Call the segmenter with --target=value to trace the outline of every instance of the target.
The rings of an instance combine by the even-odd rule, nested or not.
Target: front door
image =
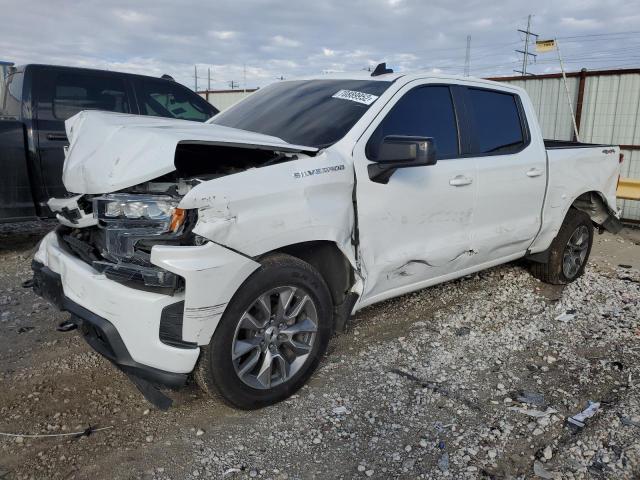
[[[414,82],[401,89],[383,109],[355,146],[354,156],[357,184],[357,206],[360,262],[365,278],[363,301],[368,304],[435,283],[436,279],[469,267],[472,254],[471,231],[475,205],[477,181],[475,159],[462,158],[457,112],[452,91],[455,87],[438,84],[418,84]],[[367,165],[375,158],[380,141],[388,135],[432,137],[436,145],[437,159],[436,165],[397,169],[386,184],[374,182],[368,176]]]

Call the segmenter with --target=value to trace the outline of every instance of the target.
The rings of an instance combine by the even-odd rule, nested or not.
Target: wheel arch
[[[357,280],[356,271],[349,259],[334,241],[318,240],[316,241],[307,241],[283,246],[261,255],[260,258],[276,253],[284,253],[297,258],[311,265],[318,271],[325,281],[329,289],[333,303],[334,317],[334,325],[336,330],[345,330],[346,322],[359,296],[351,291]]]
[[[592,222],[612,233],[617,233],[621,230],[622,225],[615,214],[615,206],[611,207],[608,203],[605,196],[600,191],[591,190],[578,195],[573,201],[565,213],[565,217],[571,207],[584,212],[591,218]]]

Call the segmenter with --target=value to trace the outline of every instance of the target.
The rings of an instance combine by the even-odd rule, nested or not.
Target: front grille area
[[[59,226],[56,231],[60,245],[69,253],[87,263],[110,279],[134,288],[150,291],[154,291],[171,295],[184,288],[184,279],[181,277],[154,265],[150,261],[150,247],[144,245],[139,249],[135,249],[132,256],[125,258],[119,258],[109,252],[106,243],[106,234],[105,230],[97,226],[75,229],[64,226]]]

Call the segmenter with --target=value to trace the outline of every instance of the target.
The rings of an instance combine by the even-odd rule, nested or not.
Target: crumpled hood
[[[95,111],[83,111],[64,122],[70,143],[63,169],[63,183],[69,192],[80,194],[93,194],[108,193],[149,181],[175,170],[174,160],[176,148],[179,143],[203,143],[265,149],[281,152],[317,152],[316,148],[289,144],[280,138],[218,125],[164,118]]]

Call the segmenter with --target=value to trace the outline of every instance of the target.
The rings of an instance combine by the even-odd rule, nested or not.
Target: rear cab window
[[[0,109],[0,116],[9,118],[18,119],[21,117],[21,108],[22,100],[23,80],[24,76],[23,72],[16,72],[8,75],[2,93]]]
[[[167,80],[153,81],[143,80],[138,82],[136,91],[142,115],[147,115],[203,122],[207,120],[217,113],[216,109],[203,99],[197,96],[197,94],[174,82]]]
[[[475,155],[500,155],[516,153],[526,147],[529,138],[526,122],[518,96],[510,93],[486,89],[468,87],[467,92],[468,109],[473,133],[471,153]]]
[[[124,80],[118,78],[105,76],[80,74],[76,73],[70,74],[65,73],[57,76],[55,80],[52,107],[54,117],[59,120],[65,120],[83,110],[96,110],[126,113],[130,112],[130,101],[127,94]]]

